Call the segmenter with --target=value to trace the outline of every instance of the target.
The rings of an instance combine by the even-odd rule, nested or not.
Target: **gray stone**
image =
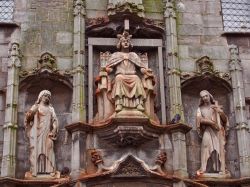
[[[56,42],[62,44],[72,44],[72,42],[73,36],[71,32],[58,32],[56,35]]]

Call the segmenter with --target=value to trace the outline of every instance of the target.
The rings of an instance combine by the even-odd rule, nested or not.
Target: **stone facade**
[[[0,23],[0,172],[0,186],[85,186],[89,187],[100,186],[182,186],[250,186],[250,135],[249,131],[250,109],[250,66],[249,33],[224,33],[220,1],[212,0],[201,1],[185,0],[180,1],[164,0],[137,0],[133,1],[103,0],[14,0],[15,11],[12,23]],[[96,91],[98,87],[95,83],[107,55],[116,52],[117,34],[121,34],[126,29],[132,36],[133,51],[141,58],[147,58],[149,67],[154,74],[156,83],[154,87],[155,94],[154,105],[155,118],[160,119],[157,123],[151,118],[139,118],[130,116],[102,121],[95,120],[98,110],[98,103]],[[40,90],[49,90],[52,96],[51,100],[57,116],[59,127],[58,136],[54,146],[57,170],[62,174],[60,179],[41,177],[25,178],[25,172],[30,170],[29,153],[29,143],[24,124],[25,114],[35,102]],[[229,133],[226,146],[226,167],[231,174],[230,179],[219,178],[200,178],[195,174],[201,165],[201,139],[198,135],[196,127],[196,113],[199,102],[199,94],[200,90],[208,90],[220,104],[229,119]],[[18,45],[18,55],[11,52],[14,44]],[[180,2],[186,7],[180,10]]]

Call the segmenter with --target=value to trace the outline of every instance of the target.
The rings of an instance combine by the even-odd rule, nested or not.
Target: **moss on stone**
[[[162,13],[163,11],[163,6],[164,8],[162,0],[143,0],[143,4],[145,9],[145,12],[157,12]]]

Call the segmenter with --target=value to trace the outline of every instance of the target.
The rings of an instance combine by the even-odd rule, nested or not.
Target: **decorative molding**
[[[115,170],[113,174],[113,177],[134,177],[143,176],[147,176],[149,172],[146,168],[141,161],[137,160],[133,155],[128,155],[124,160],[120,162],[118,166]]]
[[[181,77],[181,81],[182,83],[193,78],[200,77],[213,77],[222,79],[230,84],[231,77],[229,72],[221,72],[217,70],[214,69],[214,67],[213,63],[208,56],[204,56],[200,58],[196,61],[196,71],[194,72],[180,72]]]
[[[117,3],[111,2],[113,3],[109,3],[107,7],[108,15],[111,18],[117,18],[125,16],[136,16],[138,18],[144,18],[145,16],[144,12],[144,8],[143,4],[137,4],[133,2],[123,1],[124,2],[118,1]]]

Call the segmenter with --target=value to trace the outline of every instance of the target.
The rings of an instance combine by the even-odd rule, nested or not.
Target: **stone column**
[[[245,100],[244,87],[243,74],[243,70],[239,56],[239,51],[237,46],[233,45],[231,45],[229,49],[230,53],[229,68],[230,71],[233,90],[233,100],[236,122],[236,126],[238,142],[238,146],[240,159],[240,169],[241,177],[249,177],[250,175],[250,137],[246,114],[246,107]]]
[[[166,55],[168,71],[168,81],[170,100],[170,119],[172,119],[175,115],[176,114],[180,114],[181,116],[181,121],[184,121],[183,105],[182,104],[181,93],[180,72],[180,66],[178,56],[177,32],[176,29],[176,13],[173,6],[173,0],[164,0],[165,4],[165,10],[164,14],[165,22],[166,29],[165,27],[166,39],[165,45],[166,49]]]
[[[17,108],[18,98],[19,76],[19,70],[21,66],[21,57],[20,53],[19,44],[17,43],[11,43],[10,53],[8,65],[8,77],[7,84],[6,103],[5,118],[5,122],[3,128],[4,139],[3,146],[3,152],[1,172],[1,176],[4,177],[15,177],[16,157],[16,147],[17,141],[16,143],[17,125]]]
[[[84,86],[85,78],[85,14],[86,16],[85,9],[85,1],[83,0],[74,0],[74,29],[73,58],[73,88],[72,119],[73,122],[82,121],[86,121],[86,116],[85,95],[85,90]]]
[[[186,145],[186,133],[190,131],[191,129],[191,127],[181,123],[177,124],[171,125],[171,131],[170,129],[172,136],[172,142],[174,151],[173,152],[173,165],[174,175],[175,175],[181,178],[186,178],[188,177],[187,168],[187,164]]]
[[[71,170],[71,177],[76,178],[80,175],[85,173],[85,169],[86,151],[86,134],[85,132],[81,130],[77,130],[77,131],[72,132],[72,151]]]

